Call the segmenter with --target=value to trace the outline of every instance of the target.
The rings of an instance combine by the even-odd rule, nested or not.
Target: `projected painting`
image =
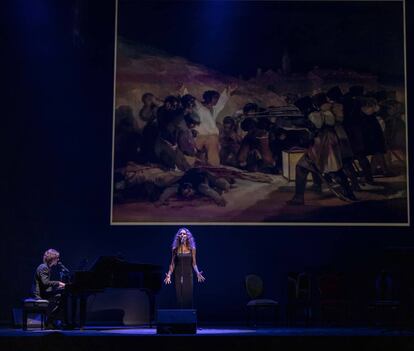
[[[157,224],[168,223],[302,225],[408,225],[407,160],[403,2],[297,2],[257,1],[150,2],[118,0],[117,7],[113,156],[111,224]]]

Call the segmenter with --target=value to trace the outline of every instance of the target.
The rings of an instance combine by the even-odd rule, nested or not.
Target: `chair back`
[[[383,270],[377,275],[375,283],[376,300],[391,300],[396,297],[395,296],[395,280],[393,275],[391,272]]]
[[[256,299],[263,295],[263,289],[264,291],[263,284],[263,280],[258,275],[250,274],[252,275],[247,275],[245,278],[245,284],[247,293],[251,299]]]
[[[304,301],[310,301],[311,299],[311,281],[310,276],[307,272],[302,272],[298,274],[297,279],[297,288],[296,293],[297,299]]]
[[[288,302],[291,303],[295,301],[296,300],[297,292],[297,281],[295,277],[290,274],[288,276],[288,293],[287,291]]]
[[[343,298],[345,292],[344,289],[344,283],[343,278],[340,273],[327,273],[320,276],[319,283],[319,288],[321,299],[338,299]]]

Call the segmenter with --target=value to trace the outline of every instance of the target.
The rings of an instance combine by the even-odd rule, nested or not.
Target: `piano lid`
[[[93,272],[104,272],[120,270],[136,270],[143,271],[141,270],[157,271],[162,271],[162,266],[153,264],[133,262],[126,261],[122,256],[99,256],[94,262],[91,266],[89,270]]]

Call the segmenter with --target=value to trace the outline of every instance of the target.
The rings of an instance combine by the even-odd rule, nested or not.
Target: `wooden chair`
[[[258,323],[258,315],[261,310],[269,310],[272,315],[273,319],[273,323],[276,324],[279,318],[279,304],[276,300],[262,298],[264,290],[263,284],[263,280],[259,276],[251,274],[246,276],[245,279],[246,290],[251,300],[247,303],[248,315],[248,324],[256,327]]]
[[[375,297],[371,302],[368,307],[370,314],[375,325],[395,325],[399,323],[401,315],[401,306],[397,285],[396,276],[393,272],[384,270],[377,274],[375,281]]]
[[[320,310],[323,322],[327,322],[329,324],[342,324],[347,321],[348,316],[349,302],[346,296],[344,275],[337,272],[330,273],[326,273],[319,276]]]
[[[312,294],[311,283],[311,278],[309,274],[305,272],[295,273],[288,273],[288,292],[287,315],[287,320],[288,324],[298,324],[298,314],[306,325],[309,325],[312,315],[311,292]]]

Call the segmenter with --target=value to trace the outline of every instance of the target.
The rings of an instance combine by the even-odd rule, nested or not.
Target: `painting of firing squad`
[[[403,2],[297,2],[293,1],[135,2],[118,0],[117,7],[112,196],[112,224],[191,223],[198,224],[334,225],[408,225],[407,150]]]

